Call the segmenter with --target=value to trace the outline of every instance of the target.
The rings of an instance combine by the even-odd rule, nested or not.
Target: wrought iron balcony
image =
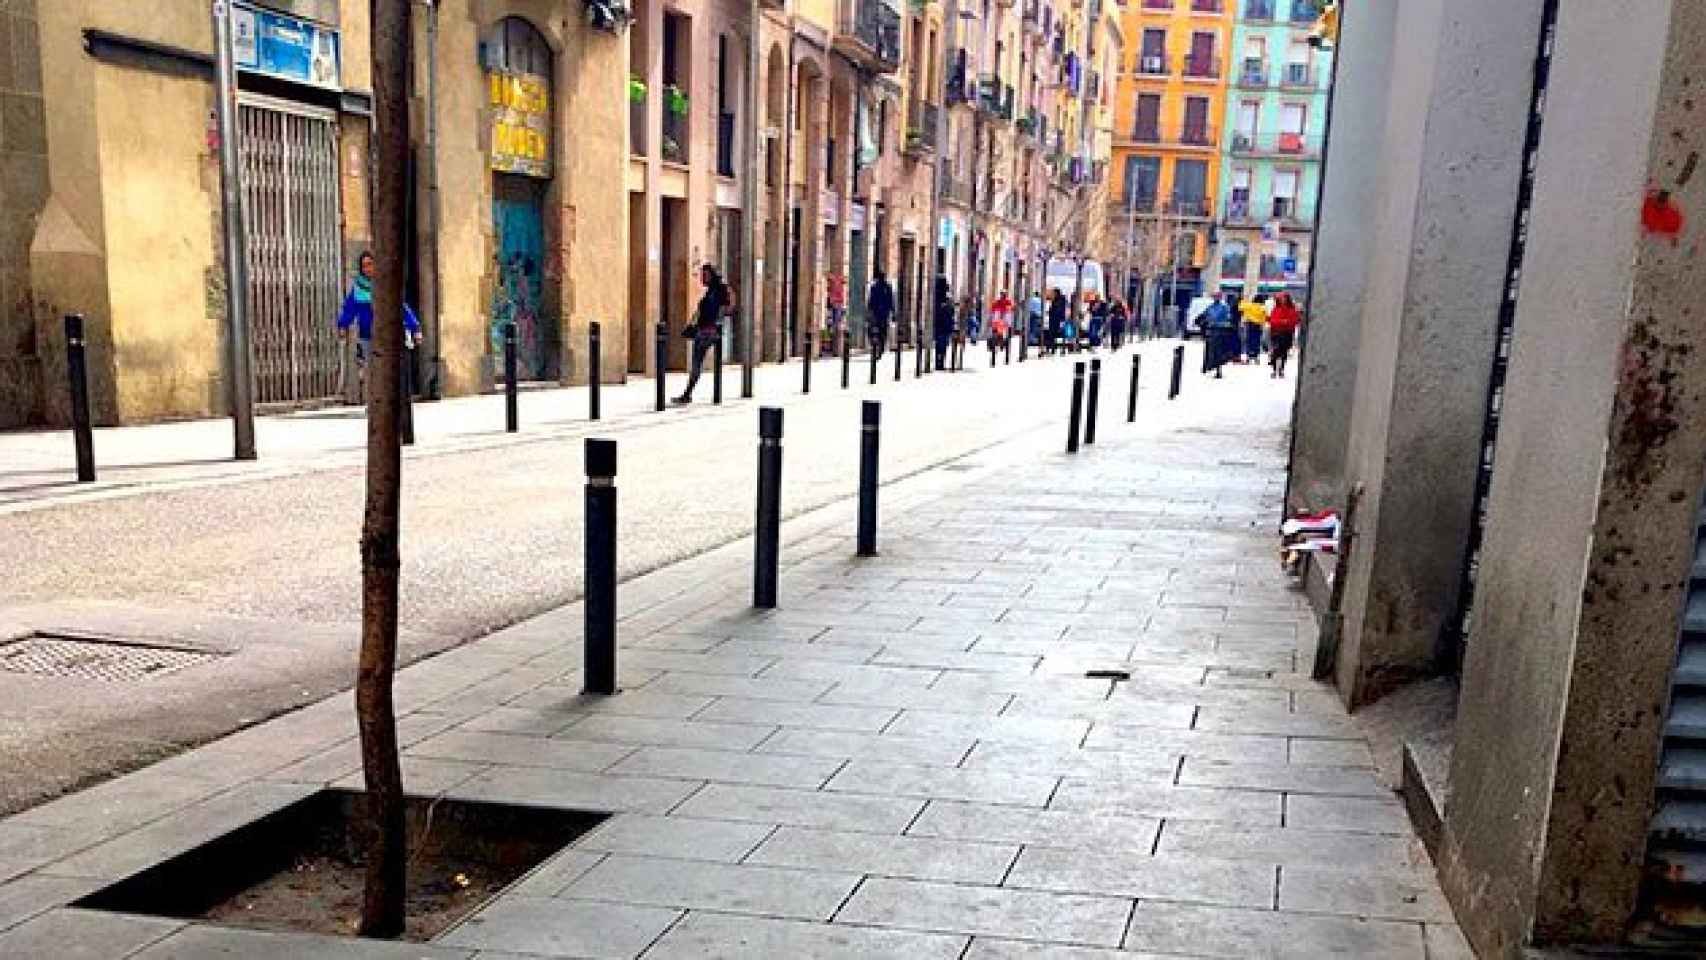
[[[914,101],[908,110],[909,124],[902,150],[911,155],[917,155],[927,150],[934,151],[937,144],[937,122],[940,110],[937,105],[918,101]]]
[[[1219,58],[1212,56],[1187,55],[1185,59],[1185,66],[1183,76],[1188,79],[1218,79],[1221,74],[1221,66]]]
[[[1302,159],[1312,159],[1318,157],[1321,149],[1321,137],[1294,133],[1272,133],[1262,134],[1240,131],[1232,134],[1230,147],[1233,154],[1239,156],[1264,157],[1286,157]]]
[[[1243,63],[1239,72],[1237,82],[1240,88],[1255,89],[1265,88],[1268,84],[1267,66],[1260,58],[1248,58]]]
[[[901,60],[902,14],[893,0],[840,0],[840,16],[833,46],[861,66],[883,73],[898,71]]]
[[[1312,88],[1314,84],[1313,71],[1311,65],[1307,63],[1288,63],[1281,74],[1280,85],[1285,88],[1294,89]]]
[[[1170,71],[1170,57],[1164,53],[1141,53],[1138,58],[1136,71],[1139,75],[1152,76],[1166,76]]]

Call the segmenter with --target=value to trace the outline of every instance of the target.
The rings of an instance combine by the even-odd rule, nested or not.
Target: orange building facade
[[[1114,281],[1127,297],[1143,304],[1146,316],[1173,315],[1162,308],[1185,302],[1199,291],[1211,251],[1210,230],[1215,215],[1225,108],[1231,65],[1231,46],[1234,23],[1233,0],[1135,0],[1124,9],[1124,51],[1113,120],[1112,164],[1115,189],[1109,199],[1110,236],[1124,256],[1115,258]]]

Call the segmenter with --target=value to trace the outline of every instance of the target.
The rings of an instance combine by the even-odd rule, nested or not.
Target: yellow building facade
[[[1133,0],[1124,11],[1125,50],[1112,123],[1112,158],[1114,185],[1108,212],[1115,246],[1126,252],[1115,274],[1129,296],[1149,300],[1159,291],[1164,299],[1183,298],[1198,289],[1209,254],[1209,229],[1214,217],[1227,89],[1232,70],[1231,53],[1235,0]]]

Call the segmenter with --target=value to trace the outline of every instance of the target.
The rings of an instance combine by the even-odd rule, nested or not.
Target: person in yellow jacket
[[[1259,360],[1269,315],[1268,298],[1266,294],[1257,294],[1250,299],[1244,301],[1240,304],[1245,362],[1254,364]]]

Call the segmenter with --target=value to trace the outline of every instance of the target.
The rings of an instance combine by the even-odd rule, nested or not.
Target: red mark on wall
[[[1641,219],[1643,228],[1646,232],[1671,239],[1674,243],[1684,227],[1683,213],[1672,201],[1669,191],[1658,189],[1648,191],[1643,205]]]

